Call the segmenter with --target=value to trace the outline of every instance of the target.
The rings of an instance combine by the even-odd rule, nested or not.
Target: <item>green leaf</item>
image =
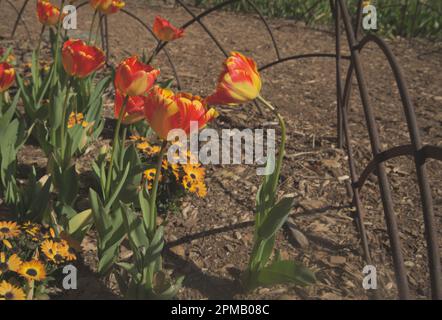
[[[314,284],[316,280],[315,274],[307,268],[296,262],[292,261],[277,261],[269,266],[264,268],[259,272],[257,280],[258,280],[258,285],[269,286],[277,284],[292,283],[303,286]]]
[[[142,215],[144,223],[146,230],[150,230],[150,209],[149,196],[147,192],[147,188],[143,188],[143,189],[139,194],[139,203],[142,213]]]
[[[91,209],[87,209],[87,210],[81,212],[77,214],[69,220],[67,232],[74,238],[79,241],[81,241],[93,223],[93,214]]]
[[[280,200],[270,211],[266,216],[258,228],[258,236],[263,239],[267,239],[276,234],[276,233],[282,226],[285,222],[291,210],[294,199],[293,197],[285,197]]]
[[[121,190],[126,182],[127,177],[130,169],[130,165],[128,164],[126,167],[122,177],[119,178],[120,180],[118,184],[114,190],[112,195],[107,201],[105,209],[107,211],[109,211],[115,201],[118,197],[120,193]]]

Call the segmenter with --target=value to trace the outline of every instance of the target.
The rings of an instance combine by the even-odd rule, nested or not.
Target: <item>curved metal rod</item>
[[[407,144],[409,145],[405,145],[394,147],[377,154],[367,165],[361,174],[357,182],[353,183],[354,188],[362,189],[367,179],[371,173],[375,172],[378,164],[382,163],[397,157],[409,155],[413,155],[414,150],[412,144]]]
[[[200,14],[195,16],[195,17],[184,24],[179,28],[185,29],[202,18],[211,13],[223,7],[238,1],[239,0],[228,0],[226,1],[218,4],[209,9],[206,10]],[[158,52],[159,52],[170,42],[163,42],[158,48]]]
[[[415,153],[425,161],[428,159],[434,159],[442,161],[442,148],[440,147],[428,145],[417,151],[414,150],[414,146],[412,144],[408,144],[391,148],[380,153],[374,158],[370,161],[360,176],[359,180],[354,184],[354,188],[362,189],[369,175],[376,171],[376,166],[380,163],[385,162],[394,158],[402,156],[411,156],[415,155]]]
[[[419,152],[424,159],[433,159],[437,160],[442,161],[442,148],[437,146],[427,145],[423,147]]]
[[[267,21],[264,17],[263,15],[256,5],[251,1],[250,0],[246,0],[247,2],[254,10],[258,15],[264,24],[271,38],[277,57],[278,60],[282,59],[281,58],[280,52],[275,38],[273,33]]]
[[[155,35],[148,25],[135,15],[124,9],[121,9],[121,12],[131,17],[141,24],[145,29],[149,31],[149,32],[155,39],[158,43],[160,43],[159,39],[157,39]],[[177,86],[180,91],[181,89],[181,82],[178,75],[174,64],[167,50],[165,48],[164,52],[170,64],[177,82]]]
[[[402,103],[411,140],[414,150],[416,171],[423,209],[423,212],[430,268],[430,275],[432,287],[432,297],[435,299],[442,299],[442,280],[441,278],[442,270],[441,266],[437,232],[435,226],[433,204],[430,186],[429,186],[425,164],[425,160],[420,156],[418,152],[422,147],[422,143],[417,122],[416,114],[409,95],[402,72],[396,59],[391,50],[385,42],[375,35],[369,34],[363,38],[357,46],[360,50],[369,43],[376,43],[387,59],[394,75],[398,88]]]
[[[11,33],[11,38],[13,38],[17,29],[20,20],[22,21],[28,36],[29,40],[31,40],[31,37],[30,32],[25,22],[22,18],[22,16],[27,5],[29,1],[30,0],[26,0],[20,10],[19,12],[16,7],[9,1],[11,0],[6,0],[18,15],[16,21],[15,21],[13,29]]]
[[[343,101],[344,99],[342,91],[341,72],[341,62],[342,58],[341,49],[341,25],[340,27],[341,13],[337,1],[330,0],[330,8],[331,8],[335,24],[335,39],[336,61],[336,82],[337,104],[337,135],[338,147],[342,148],[345,140],[350,142],[350,129],[348,125],[348,121],[347,110]],[[365,214],[364,208],[360,196],[359,190],[353,187],[347,180],[346,187],[349,195],[352,196],[352,204],[356,209],[356,213],[354,219],[360,235],[362,248],[365,260],[367,264],[371,265],[372,261],[368,238],[364,222]],[[350,173],[350,178],[352,182],[357,181],[357,173],[354,159],[352,146],[348,142],[347,151],[348,165]],[[378,299],[379,296],[376,290],[374,293],[374,298]]]
[[[77,10],[86,5],[90,2],[88,1],[84,1],[84,2],[76,6]]]
[[[328,53],[312,53],[310,54],[304,54],[296,55],[280,59],[265,65],[259,68],[259,71],[262,71],[275,65],[292,60],[295,60],[307,58],[336,58],[336,54]],[[341,58],[348,60],[350,60],[350,56],[344,56]]]
[[[219,42],[216,38],[211,32],[200,19],[197,19],[197,21],[200,25],[206,32],[209,36],[215,43],[220,50],[221,50],[225,57],[228,57],[228,53],[227,52]],[[194,18],[196,18],[196,15],[180,0],[175,0]],[[161,49],[161,46],[160,49],[159,48],[158,53]]]
[[[407,273],[405,268],[398,228],[397,221],[394,210],[389,180],[383,164],[377,165],[378,179],[378,183],[380,191],[389,238],[392,251],[393,261],[400,299],[409,299],[409,290],[407,278]],[[375,117],[372,108],[369,97],[364,73],[362,67],[359,52],[355,47],[357,43],[349,12],[345,0],[337,0],[338,8],[336,9],[341,11],[342,19],[344,23],[349,48],[350,48],[358,84],[367,127],[370,139],[371,149],[374,156],[379,153],[381,149],[381,145]]]

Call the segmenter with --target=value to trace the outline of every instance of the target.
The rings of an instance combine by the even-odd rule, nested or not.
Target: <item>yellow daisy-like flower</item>
[[[9,221],[0,221],[0,239],[8,239],[17,237],[20,233],[20,230],[18,226],[17,227],[17,223]]]
[[[49,235],[53,238],[55,238],[56,234],[55,236],[55,231],[52,227],[50,228],[49,229]]]
[[[87,126],[87,122],[85,121],[84,120],[84,115],[81,113],[77,113],[71,112],[71,113],[68,120],[68,128],[71,128],[78,124],[83,126],[83,127]],[[86,125],[83,124],[86,122]]]
[[[156,169],[154,168],[150,168],[152,169],[148,169],[144,171],[144,178],[149,181],[153,181],[155,178],[156,173]]]
[[[23,263],[21,259],[17,254],[14,254],[9,257],[7,264],[9,270],[14,272],[18,272],[22,264]]]
[[[180,179],[180,170],[181,166],[178,164],[171,164],[172,172],[175,177],[176,181],[179,181]]]
[[[183,178],[182,183],[185,189],[192,193],[196,193],[199,197],[205,197],[207,194],[207,188],[204,182],[199,180],[194,180],[187,175],[186,174]]]
[[[144,179],[147,180],[148,184],[148,190],[151,190],[153,181],[154,181],[156,173],[156,169],[155,168],[151,168],[144,171]],[[162,175],[160,171],[160,178],[159,176],[160,181],[162,179]]]
[[[129,138],[130,140],[135,141],[146,139],[138,135],[131,135]]]
[[[41,231],[41,227],[39,225],[29,221],[22,224],[21,225],[21,229],[26,233],[34,237]]]
[[[40,247],[45,256],[52,262],[56,264],[63,262],[63,256],[61,253],[61,246],[57,243],[51,240],[47,240],[43,241]]]
[[[6,254],[4,252],[0,252],[0,275],[1,275],[8,270],[8,267],[6,261]]]
[[[201,167],[198,166],[200,165],[187,164],[185,165],[183,165],[183,169],[187,177],[188,176],[191,180],[196,181],[203,181],[205,176],[205,169]]]
[[[143,141],[141,142],[136,144],[136,148],[142,151],[144,151],[146,149],[150,147],[150,145],[147,141]]]
[[[155,155],[159,153],[162,147],[158,146],[152,145],[148,142],[146,138],[138,136],[131,136],[130,139],[131,140],[136,142],[136,148],[145,154],[150,157]]]
[[[63,240],[61,240],[61,241],[57,243],[60,251],[60,253],[65,260],[70,261],[76,260],[76,256],[75,251],[68,243],[67,241]]]
[[[25,300],[25,295],[24,291],[20,288],[13,285],[3,280],[0,284],[0,300]]]
[[[42,262],[38,260],[31,260],[33,261],[24,262],[21,266],[18,273],[28,280],[32,280],[39,281],[44,280],[46,277],[46,273],[45,268]]]
[[[161,151],[161,147],[159,146],[150,146],[142,151],[148,156],[153,156],[157,154]]]
[[[22,263],[22,261],[18,255],[16,254],[11,255],[8,259],[5,253],[1,251],[0,256],[0,275],[8,271],[18,272],[19,269]]]

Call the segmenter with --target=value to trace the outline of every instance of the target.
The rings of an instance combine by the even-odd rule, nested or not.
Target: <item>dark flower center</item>
[[[2,227],[0,230],[1,233],[9,233],[10,231],[11,230],[7,227]]]
[[[54,259],[56,262],[60,262],[64,259],[63,258],[60,254],[56,254],[54,257]]]
[[[34,269],[29,269],[26,271],[26,275],[27,274],[30,276],[34,277],[38,274],[36,270]]]
[[[14,294],[11,292],[7,292],[4,296],[5,299],[8,300],[12,300],[14,298]]]

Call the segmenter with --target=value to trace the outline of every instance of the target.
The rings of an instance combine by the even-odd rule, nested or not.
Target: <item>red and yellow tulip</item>
[[[159,16],[158,15],[155,19],[153,27],[153,31],[156,37],[161,40],[164,41],[170,41],[178,39],[184,36],[184,29],[179,29],[174,26],[167,20]]]
[[[123,96],[139,96],[144,94],[151,89],[160,73],[160,71],[148,65],[141,62],[136,56],[133,56],[121,62],[116,71],[115,80],[115,87]]]
[[[190,130],[190,122],[194,121],[198,122],[198,127],[202,128],[210,121],[217,117],[217,112],[213,109],[207,110],[206,105],[200,97],[185,93],[179,93],[175,95],[171,90],[161,88],[156,85],[145,98],[145,116],[151,127],[161,139],[166,139],[170,130],[177,129],[182,129],[188,134]]]
[[[207,98],[207,103],[212,104],[231,105],[235,105],[251,101],[258,97],[260,93],[262,85],[260,76],[255,61],[237,52],[232,52],[231,54],[224,63],[224,69],[219,78],[216,90],[212,95]]]
[[[132,96],[127,99],[125,107],[125,114],[123,115],[122,122],[125,124],[131,124],[139,121],[144,118],[144,96]],[[116,119],[118,119],[124,102],[125,98],[117,89],[116,91],[114,109],[114,115]]]
[[[105,56],[104,52],[100,49],[94,46],[90,46],[81,40],[69,40],[65,42],[62,51],[62,63],[65,70],[69,75],[80,78],[84,78],[88,76],[102,67],[105,63]]]
[[[37,15],[40,23],[41,23],[48,26],[53,26],[58,24],[59,23],[60,15],[60,9],[49,2],[50,1],[44,0],[38,0],[37,3]]]
[[[96,10],[97,10],[106,15],[116,13],[125,6],[125,2],[121,0],[90,0],[90,5]]]
[[[0,64],[0,93],[2,93],[9,89],[11,87],[15,80],[15,70],[9,63],[5,62],[1,63]]]

